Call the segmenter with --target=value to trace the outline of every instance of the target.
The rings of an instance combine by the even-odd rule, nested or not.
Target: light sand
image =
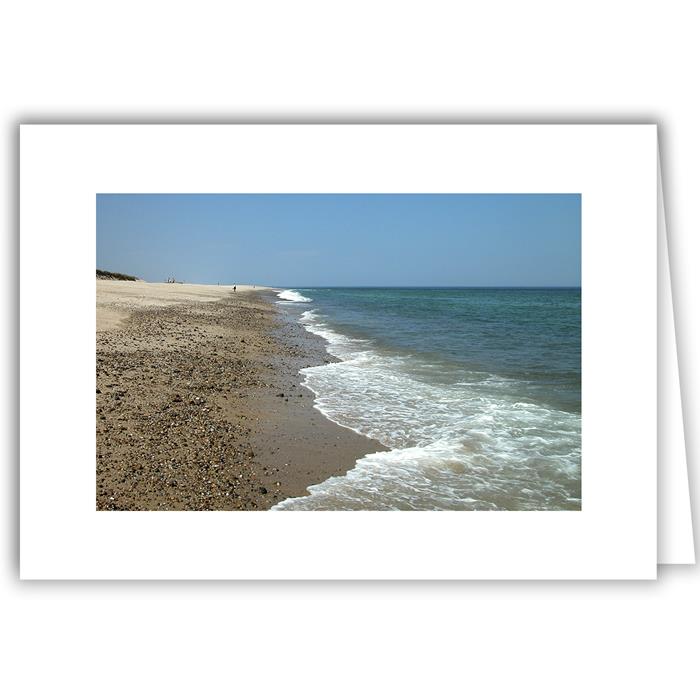
[[[96,304],[97,332],[118,328],[134,309],[146,307],[163,307],[185,302],[208,302],[217,301],[233,293],[233,285],[211,285],[168,283],[151,283],[143,281],[96,280]],[[251,285],[236,285],[237,289],[236,293],[246,294],[255,288]],[[269,288],[256,286],[255,290],[265,290]]]

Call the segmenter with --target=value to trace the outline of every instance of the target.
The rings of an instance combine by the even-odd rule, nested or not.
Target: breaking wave
[[[371,340],[356,338],[340,333],[314,311],[305,311],[300,319],[307,329],[328,341],[328,351],[341,361],[302,370],[303,383],[314,392],[316,408],[336,423],[379,441],[390,450],[366,455],[346,475],[309,487],[310,496],[288,499],[274,506],[278,510],[580,510],[580,415],[519,399],[515,381],[486,372],[463,373],[448,382],[444,381],[445,366],[427,364],[410,355],[382,350]],[[508,396],[508,383],[514,384],[512,395]]]
[[[281,291],[278,295],[277,295],[279,299],[290,302],[308,303],[313,300],[302,295],[298,292],[292,289]]]

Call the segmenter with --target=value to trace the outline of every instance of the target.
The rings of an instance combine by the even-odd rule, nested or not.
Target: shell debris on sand
[[[131,308],[119,323],[97,332],[96,397],[96,506],[98,510],[261,510],[289,497],[305,494],[307,486],[346,471],[364,454],[381,449],[381,445],[349,431],[338,444],[337,425],[323,418],[313,407],[313,395],[307,390],[292,402],[279,401],[298,381],[299,369],[328,361],[324,344],[279,312],[275,304],[263,293],[226,295],[219,300],[187,301],[162,306],[142,304]]]

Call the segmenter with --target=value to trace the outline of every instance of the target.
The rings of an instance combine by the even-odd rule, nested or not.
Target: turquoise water
[[[390,451],[366,456],[349,473],[310,488],[311,496],[286,500],[277,509],[374,509],[568,510],[580,508],[581,386],[581,289],[450,288],[422,289],[301,288],[280,293],[280,307],[329,342],[328,351],[342,361],[303,371],[305,384],[316,394],[316,407],[333,421],[382,442]]]

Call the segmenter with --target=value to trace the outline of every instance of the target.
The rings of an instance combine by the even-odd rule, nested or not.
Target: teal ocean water
[[[300,288],[279,293],[280,308],[328,342],[328,351],[341,362],[303,370],[304,382],[314,393],[317,408],[332,421],[382,442],[390,451],[366,455],[344,477],[335,477],[310,488],[310,496],[282,501],[276,509],[371,510],[577,510],[581,505],[581,293],[579,288],[345,288]]]

